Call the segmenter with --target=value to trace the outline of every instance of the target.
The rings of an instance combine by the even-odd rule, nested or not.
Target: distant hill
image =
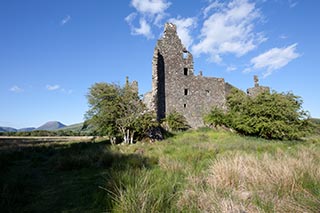
[[[315,124],[320,124],[320,118],[311,118],[311,121]]]
[[[17,129],[10,127],[0,127],[0,132],[17,132]]]
[[[31,127],[26,127],[28,128],[23,128],[16,130],[19,132],[27,132],[35,130],[37,128]]]
[[[66,130],[71,131],[80,132],[83,126],[83,123],[76,123],[78,124],[74,124],[67,126],[64,127],[57,130]]]
[[[34,130],[47,130],[51,131],[52,130],[57,130],[65,127],[67,126],[58,121],[50,121],[46,123]]]
[[[18,129],[10,127],[1,127],[0,125],[0,132],[28,132],[36,130],[46,130],[51,131],[60,130],[64,130],[80,132],[83,126],[83,123],[72,124],[72,125],[67,126],[62,123],[58,121],[50,121],[46,123],[37,128],[33,127],[22,128]]]

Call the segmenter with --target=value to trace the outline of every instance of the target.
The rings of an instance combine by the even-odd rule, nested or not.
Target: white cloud
[[[297,6],[298,2],[294,0],[288,0],[289,6],[291,8],[295,8],[293,7]]]
[[[63,87],[60,91],[63,93],[68,94],[69,95],[73,93],[73,90],[69,89],[65,89]]]
[[[208,6],[203,9],[203,14],[205,18],[208,16],[209,12],[210,12],[214,9],[218,9],[223,7],[223,4],[218,1],[213,1],[215,2],[210,3]]]
[[[143,35],[149,39],[150,39],[154,37],[151,31],[151,27],[150,26],[144,18],[141,18],[139,22],[140,26],[139,28],[134,28],[133,33],[137,35]]]
[[[66,24],[71,20],[71,16],[69,15],[68,15],[62,19],[60,23],[61,25],[62,26]]]
[[[260,33],[254,33],[254,24],[261,16],[259,10],[256,8],[254,3],[251,3],[246,0],[234,0],[228,4],[214,5],[216,7],[220,7],[218,11],[214,13],[205,20],[202,27],[200,37],[200,42],[194,45],[192,49],[195,55],[208,54],[211,60],[219,64],[222,60],[221,55],[229,53],[234,54],[239,57],[254,49],[262,42],[267,39]],[[211,11],[210,4],[207,12]]]
[[[18,93],[23,92],[23,89],[16,85],[12,86],[9,90],[12,92]]]
[[[228,66],[226,70],[229,72],[231,72],[237,70],[237,67],[236,67],[232,65],[231,65],[229,66]]]
[[[175,18],[169,19],[169,23],[170,22],[174,23],[177,27],[177,33],[185,47],[188,49],[191,44],[193,43],[193,39],[191,35],[191,30],[195,28],[196,26],[196,19],[194,18],[179,18],[179,16],[176,20]]]
[[[58,90],[60,87],[60,85],[46,85],[46,89],[50,91]]]
[[[247,68],[249,72],[250,71],[259,69],[265,69],[267,70],[263,73],[263,77],[267,77],[273,73],[273,71],[277,70],[285,66],[291,61],[299,57],[301,55],[300,54],[296,52],[296,49],[297,43],[296,43],[287,47],[279,48],[273,48],[264,53],[261,54],[251,59],[251,63],[252,67],[251,68]]]
[[[146,14],[154,15],[164,13],[164,12],[171,4],[172,3],[165,1],[167,0],[132,0],[131,3],[131,4],[137,11],[141,13]]]
[[[287,39],[288,37],[289,36],[283,34],[278,37],[281,39]]]
[[[134,19],[136,15],[136,14],[133,13],[131,14],[124,19],[128,22],[128,23],[131,29],[131,34],[134,35],[142,35],[146,37],[147,39],[151,39],[155,37],[154,36],[151,30],[151,27],[144,18],[140,18],[139,23],[139,27],[137,27],[133,26],[132,21],[132,19]]]
[[[133,21],[137,15],[137,13],[132,13],[128,15],[125,19],[126,22],[130,25]]]
[[[170,7],[171,3],[172,2],[168,2],[165,0],[131,0],[131,4],[136,10],[136,12],[129,14],[125,19],[125,20],[128,24],[131,30],[131,34],[134,35],[142,35],[148,38],[149,39],[154,37],[154,36],[151,29],[152,25],[160,26],[161,21],[166,15],[165,11]],[[138,27],[133,23],[137,16],[139,17],[139,25]]]

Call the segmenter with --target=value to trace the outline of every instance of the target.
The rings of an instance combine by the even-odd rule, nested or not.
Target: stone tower
[[[149,100],[149,108],[156,112],[158,120],[164,119],[166,115],[174,111],[176,111],[185,116],[186,119],[190,126],[195,128],[198,127],[203,126],[203,116],[214,106],[224,109],[226,101],[226,94],[232,85],[225,83],[224,79],[220,78],[206,77],[202,76],[202,72],[198,76],[194,76],[193,58],[192,54],[186,50],[177,34],[176,27],[173,23],[166,23],[163,37],[159,39],[155,47],[152,64],[152,92],[146,95],[145,98]]]
[[[255,97],[261,93],[266,92],[270,92],[270,88],[265,86],[260,86],[259,84],[259,80],[257,75],[254,75],[254,87],[250,88],[247,89],[247,95],[251,97]]]

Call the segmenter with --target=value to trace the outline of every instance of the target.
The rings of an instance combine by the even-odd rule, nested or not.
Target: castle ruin
[[[222,109],[226,109],[226,98],[233,86],[225,81],[223,78],[207,77],[203,76],[201,71],[198,75],[194,75],[193,57],[191,53],[185,48],[177,34],[176,26],[170,22],[165,25],[165,30],[162,38],[158,40],[154,50],[152,65],[152,91],[144,95],[144,101],[150,110],[156,112],[158,121],[165,118],[167,114],[175,111],[183,115],[186,119],[189,125],[193,128],[204,126],[203,120],[203,116],[209,112],[215,106]],[[248,89],[248,94],[255,95],[261,86],[257,85],[254,88]]]

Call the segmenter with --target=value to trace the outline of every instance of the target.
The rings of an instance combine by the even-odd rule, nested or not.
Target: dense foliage
[[[302,109],[302,102],[301,98],[291,93],[279,93],[275,92],[269,93],[268,92],[262,93],[255,97],[250,97],[241,91],[234,89],[227,99],[228,111],[225,112],[215,108],[204,119],[207,124],[212,125],[223,125],[233,129],[242,134],[262,137],[269,139],[298,139],[304,136],[310,129],[310,123],[307,112]]]
[[[109,137],[112,143],[122,140],[125,143],[132,143],[135,138],[142,137],[148,129],[155,125],[157,125],[152,114],[146,112],[145,106],[139,98],[138,91],[127,81],[124,87],[115,84],[103,83],[97,83],[92,86],[87,96],[90,108],[86,115],[89,124],[95,127],[97,135],[105,135]]]
[[[169,113],[166,117],[162,122],[162,126],[168,131],[182,131],[186,130],[190,127],[187,122],[185,117],[179,113],[175,111],[170,113]]]

